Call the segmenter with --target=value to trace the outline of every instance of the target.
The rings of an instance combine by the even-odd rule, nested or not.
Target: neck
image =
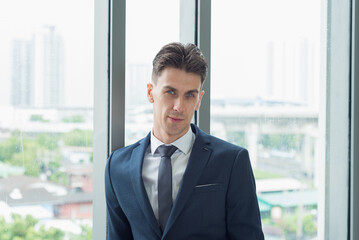
[[[187,133],[190,126],[188,126],[188,128],[180,134],[175,134],[173,135],[169,134],[162,130],[161,129],[159,130],[154,127],[153,126],[152,134],[158,139],[165,144],[169,144],[172,143],[183,136]]]

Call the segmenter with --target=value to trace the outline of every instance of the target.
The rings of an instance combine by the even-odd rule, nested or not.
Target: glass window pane
[[[179,0],[168,1],[164,0],[146,1],[148,0],[135,0],[126,2],[126,91],[126,108],[125,141],[126,145],[133,143],[144,137],[151,130],[153,121],[152,112],[152,105],[148,102],[146,89],[147,83],[151,83],[152,65],[152,61],[155,56],[162,46],[168,43],[179,41]]]
[[[319,139],[320,134],[318,126],[319,110],[319,78],[320,65],[321,1],[278,0],[272,1],[261,0],[257,1],[231,0],[212,1],[211,97],[211,133],[219,137],[244,147],[249,150],[256,180],[259,205],[266,239],[316,239],[318,226],[317,221],[317,205],[324,204],[317,201],[318,186],[325,184],[317,180],[323,170],[318,168],[319,158]]]
[[[94,2],[86,0],[51,0],[16,0],[12,1],[1,1],[0,6],[0,67],[0,186],[0,239],[79,239],[92,239],[92,148],[93,116],[93,42]]]

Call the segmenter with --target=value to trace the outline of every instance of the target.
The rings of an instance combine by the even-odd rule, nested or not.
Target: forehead
[[[201,78],[199,74],[191,73],[185,71],[180,69],[169,67],[164,69],[158,77],[156,86],[157,85],[160,87],[165,87],[169,86],[178,89],[188,89],[190,90],[195,89],[199,90],[201,87]]]

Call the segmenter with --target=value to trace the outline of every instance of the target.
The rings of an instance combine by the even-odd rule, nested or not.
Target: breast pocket
[[[222,231],[225,227],[225,208],[226,190],[223,184],[219,183],[212,183],[208,184],[199,184],[195,186],[194,193],[194,197],[193,202],[197,202],[198,204],[197,212],[201,215],[201,219],[200,225],[202,230],[209,231]]]
[[[212,183],[208,184],[200,184],[196,186],[195,187],[195,192],[206,192],[215,191],[219,191],[223,190],[223,188],[222,184],[218,183]]]

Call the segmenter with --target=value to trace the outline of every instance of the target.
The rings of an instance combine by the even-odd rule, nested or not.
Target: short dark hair
[[[203,86],[204,81],[205,81],[208,69],[208,65],[203,54],[199,48],[195,45],[190,43],[185,45],[177,42],[173,42],[166,45],[162,47],[155,57],[153,61],[152,80],[156,85],[157,81],[157,77],[161,75],[162,71],[167,67],[171,67],[186,71],[186,72],[191,73],[198,74],[201,78],[201,86]]]

